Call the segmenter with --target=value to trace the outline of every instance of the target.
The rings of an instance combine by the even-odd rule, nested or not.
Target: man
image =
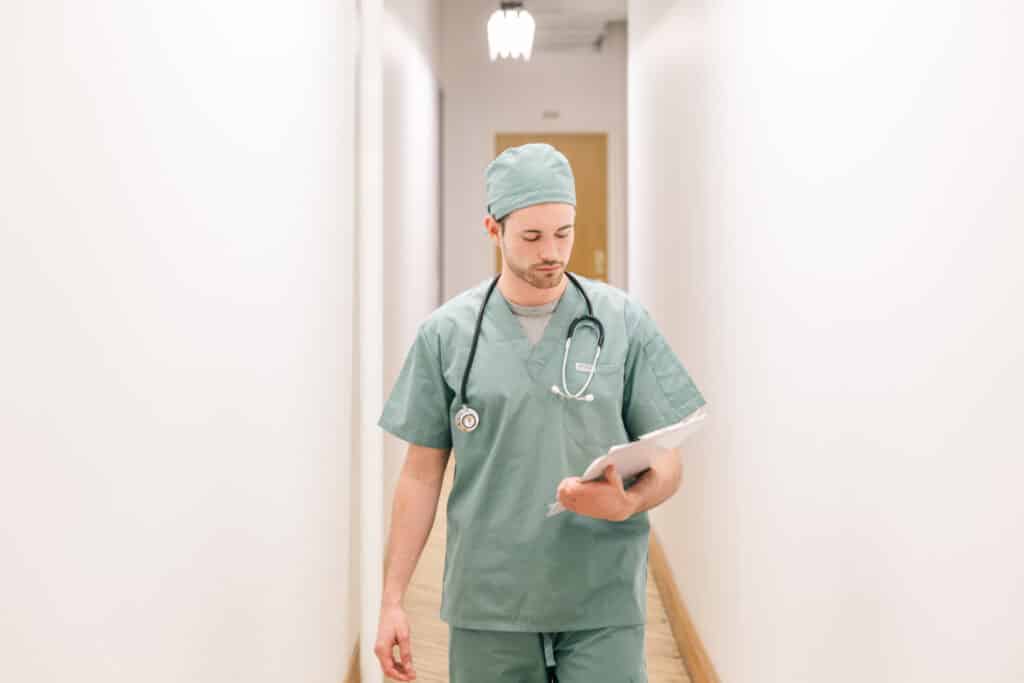
[[[502,255],[502,272],[445,303],[422,324],[378,424],[410,445],[395,495],[376,651],[385,675],[400,681],[415,680],[408,622],[401,601],[432,525],[448,457],[454,448],[457,459],[449,502],[441,617],[450,625],[449,672],[451,683],[535,682],[586,683],[645,682],[644,641],[649,510],[676,492],[682,477],[678,452],[668,452],[637,478],[624,482],[611,466],[600,480],[582,483],[577,476],[610,447],[682,420],[706,402],[644,308],[619,289],[564,272],[574,246],[575,184],[567,158],[548,144],[530,144],[505,150],[486,169],[488,212],[483,224]],[[603,327],[603,345],[593,322],[577,323],[570,348],[565,344],[572,321],[590,310]],[[556,498],[568,510],[548,517],[548,505]],[[398,645],[401,661],[394,661],[393,646]]]

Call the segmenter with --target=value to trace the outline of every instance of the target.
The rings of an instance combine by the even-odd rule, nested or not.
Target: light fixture
[[[531,58],[535,28],[535,20],[524,8],[522,2],[501,2],[500,9],[495,11],[488,20],[487,29],[490,57],[491,61],[501,58],[522,58],[527,61]]]

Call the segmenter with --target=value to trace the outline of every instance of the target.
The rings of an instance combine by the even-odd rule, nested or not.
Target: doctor
[[[446,554],[440,617],[449,624],[449,675],[451,683],[511,682],[636,683],[647,681],[644,648],[649,510],[677,492],[682,477],[679,453],[669,453],[638,477],[625,481],[609,466],[603,480],[583,483],[577,478],[592,460],[613,446],[682,420],[706,402],[644,308],[622,290],[566,272],[574,241],[576,200],[573,174],[566,157],[548,144],[530,144],[505,150],[486,169],[487,214],[483,226],[502,254],[502,272],[447,301],[422,323],[377,424],[410,445],[395,494],[375,652],[387,677],[401,681],[415,680],[409,624],[401,603],[433,521],[447,461],[453,450],[457,459],[447,511]],[[549,518],[545,513],[555,497],[568,511]]]

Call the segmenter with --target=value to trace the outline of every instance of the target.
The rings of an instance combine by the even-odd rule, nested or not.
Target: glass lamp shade
[[[487,29],[490,58],[492,62],[499,57],[504,58],[517,58],[521,57],[525,60],[530,60],[535,32],[535,22],[532,16],[525,10],[520,8],[508,10],[497,9],[488,20]]]

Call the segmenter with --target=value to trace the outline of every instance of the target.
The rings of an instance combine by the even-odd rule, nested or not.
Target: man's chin
[[[556,287],[561,283],[563,270],[561,268],[550,271],[534,271],[531,275],[529,279],[530,284],[537,288],[544,289]]]

